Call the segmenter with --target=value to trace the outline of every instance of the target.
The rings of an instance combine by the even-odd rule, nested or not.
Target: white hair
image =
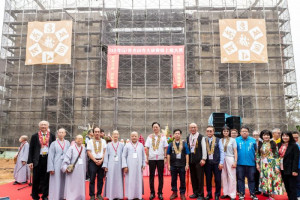
[[[256,132],[259,136],[259,131],[255,130],[254,130],[252,134],[254,135]]]
[[[47,125],[48,126],[49,126],[49,122],[44,120],[40,121],[38,125],[39,125],[39,128],[42,123],[46,123]]]
[[[115,133],[119,134],[119,131],[118,130],[114,130],[112,133],[112,135]]]
[[[272,131],[272,133],[277,132],[281,133],[281,130],[278,128],[274,128]]]

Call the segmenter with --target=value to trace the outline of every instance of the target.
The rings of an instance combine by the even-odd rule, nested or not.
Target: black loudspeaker
[[[225,124],[225,113],[213,113],[213,125],[215,129],[215,133],[216,133],[220,134]]]
[[[241,126],[240,119],[241,121],[240,117],[236,116],[231,116],[233,117],[228,117],[226,120],[226,125],[231,129],[237,129],[239,133]]]

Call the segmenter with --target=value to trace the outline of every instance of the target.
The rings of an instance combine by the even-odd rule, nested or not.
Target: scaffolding
[[[180,128],[187,134],[189,123],[194,122],[198,124],[200,133],[206,127],[210,114],[214,112],[224,112],[242,117],[244,125],[248,125],[253,130],[277,128],[286,129],[288,124],[287,115],[292,112],[294,103],[297,98],[297,90],[292,40],[287,0],[255,0],[250,1],[230,0],[6,0],[2,39],[0,78],[1,105],[0,110],[0,145],[16,145],[18,137],[23,134],[30,135],[37,131],[38,122],[43,119],[50,121],[50,130],[54,131],[61,127],[66,129],[70,137],[82,132],[81,128],[93,123],[99,125],[107,132],[118,129],[122,138],[128,138],[131,131],[137,131],[145,136],[152,132],[151,124],[155,121],[161,122],[162,127],[168,125],[171,129]],[[227,18],[259,18],[266,20],[269,64],[221,64],[220,59],[219,26],[218,20]],[[72,45],[72,65],[43,65],[25,66],[25,53],[28,21],[59,21],[62,20],[73,20]],[[172,89],[172,60],[170,55],[121,55],[119,70],[119,89],[106,89],[107,45],[148,45],[185,45],[186,89]]]

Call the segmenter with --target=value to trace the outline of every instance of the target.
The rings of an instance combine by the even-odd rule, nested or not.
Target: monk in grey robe
[[[115,129],[112,133],[112,139],[113,141],[107,144],[107,146],[103,164],[103,166],[102,166],[106,172],[106,178],[104,192],[104,197],[106,197],[110,200],[117,199],[123,199],[123,183],[122,162],[122,155],[124,144],[120,143],[118,140],[119,136],[119,132]]]
[[[19,148],[18,152],[15,157],[17,160],[14,170],[14,174],[15,182],[12,184],[23,184],[27,183],[27,179],[28,181],[30,177],[30,170],[27,164],[29,149],[29,143],[27,142],[28,138],[28,136],[24,135],[19,138],[19,141],[21,144]]]
[[[68,200],[85,200],[85,186],[86,164],[86,151],[84,145],[82,145],[83,141],[83,137],[81,135],[77,135],[75,141],[75,145],[71,146],[70,147],[67,152],[63,161],[61,169],[65,174],[66,172],[65,189],[65,198]],[[73,171],[72,172],[68,166],[71,164],[74,164],[78,156],[80,156],[79,157]]]
[[[124,168],[125,178],[125,196],[129,199],[142,199],[142,195],[144,194],[143,173],[143,171],[145,167],[145,155],[144,146],[139,142],[138,141],[138,133],[136,132],[132,132],[130,136],[131,137],[131,141],[125,145],[122,155],[122,168]]]
[[[48,154],[47,171],[48,172],[50,172],[49,187],[49,200],[61,200],[65,198],[64,194],[65,180],[65,175],[66,174],[61,171],[61,166],[65,155],[70,146],[70,142],[66,140],[64,140],[64,138],[66,134],[66,130],[62,128],[58,130],[57,135],[57,140],[51,143]]]

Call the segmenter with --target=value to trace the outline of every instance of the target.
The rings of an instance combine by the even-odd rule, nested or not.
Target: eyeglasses
[[[206,130],[206,132],[213,132],[213,130]]]

